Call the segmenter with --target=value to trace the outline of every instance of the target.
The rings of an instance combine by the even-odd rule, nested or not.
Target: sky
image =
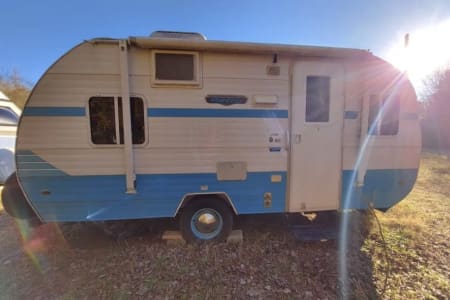
[[[16,70],[29,84],[34,84],[52,63],[74,46],[84,40],[96,37],[124,38],[130,36],[146,36],[156,30],[166,30],[200,32],[210,40],[243,41],[325,46],[367,49],[385,59],[394,57],[392,48],[402,44],[404,34],[417,32],[424,28],[432,28],[437,24],[450,20],[450,0],[335,0],[299,0],[277,1],[253,0],[181,1],[169,0],[163,1],[109,0],[105,1],[31,0],[0,0],[1,25],[0,30],[0,76]],[[450,39],[450,32],[446,38]]]

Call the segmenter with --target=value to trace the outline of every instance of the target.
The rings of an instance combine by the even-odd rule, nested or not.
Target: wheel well
[[[6,181],[1,194],[1,200],[4,208],[6,212],[10,215],[15,218],[33,220],[31,219],[40,220],[36,213],[28,202],[22,190],[19,185],[16,173],[14,172]]]
[[[236,209],[228,195],[225,193],[213,193],[209,194],[191,194],[185,195],[174,215],[174,216],[178,216],[179,212],[185,207],[194,201],[197,201],[201,199],[209,199],[214,198],[218,201],[221,201],[225,203],[231,210],[236,215],[238,214]]]

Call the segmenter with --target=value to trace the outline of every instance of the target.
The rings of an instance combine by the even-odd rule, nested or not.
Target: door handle
[[[295,138],[294,139],[296,144],[300,144],[301,140],[301,134],[295,134]]]

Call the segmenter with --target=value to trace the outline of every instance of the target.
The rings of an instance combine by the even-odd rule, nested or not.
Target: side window
[[[399,130],[399,123],[400,103],[398,98],[394,95],[384,98],[383,103],[383,117],[380,124],[380,135],[397,135]]]
[[[16,113],[9,108],[7,107],[0,107],[0,125],[3,126],[16,126],[18,123],[19,118]]]
[[[131,97],[131,116],[132,134],[133,144],[143,144],[145,141],[145,117],[143,99],[135,97]]]
[[[91,137],[93,144],[117,144],[116,133],[116,129],[115,106],[115,101],[113,97],[92,97],[89,101],[89,111],[90,117]]]
[[[378,135],[379,133],[379,124],[378,120],[377,120],[380,109],[379,100],[377,95],[370,95],[369,102],[369,120],[368,133],[371,135]]]
[[[399,128],[399,123],[400,103],[398,97],[396,97],[394,93],[381,99],[376,95],[371,95],[369,99],[369,134],[374,135],[394,135],[398,134]]]
[[[153,65],[152,75],[153,79],[153,83],[157,85],[160,84],[164,85],[169,84],[196,85],[200,84],[200,70],[199,55],[197,52],[183,51],[154,50],[152,55]]]
[[[131,111],[131,116],[132,136],[133,144],[143,144],[145,141],[145,120],[143,100],[137,97],[131,97],[130,109]],[[120,144],[124,144],[123,135],[124,137],[123,131],[122,108],[122,99],[120,96],[118,99],[119,103],[118,104],[119,113],[120,139]]]
[[[329,122],[330,104],[330,77],[324,76],[307,76],[306,89],[306,101],[305,122]]]
[[[123,144],[124,141],[122,110],[122,98],[106,97],[92,97],[89,101],[90,124],[91,130],[91,137],[93,144],[105,145],[110,144]],[[132,136],[133,144],[143,144],[145,141],[145,117],[143,99],[136,97],[131,97],[130,107],[131,109],[131,116]]]

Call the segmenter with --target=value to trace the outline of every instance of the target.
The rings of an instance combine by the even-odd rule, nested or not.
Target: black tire
[[[211,198],[195,199],[188,204],[181,212],[180,221],[180,227],[183,238],[188,242],[222,241],[226,240],[232,230],[233,220],[233,213],[231,209],[223,200],[213,197]],[[200,220],[202,217],[204,220]]]

